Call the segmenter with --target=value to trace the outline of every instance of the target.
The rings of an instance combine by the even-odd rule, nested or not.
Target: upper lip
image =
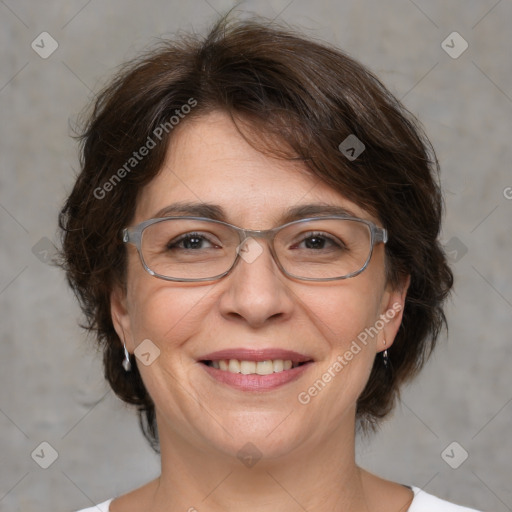
[[[299,353],[294,351],[276,348],[258,349],[233,348],[213,352],[205,355],[199,358],[199,361],[213,361],[234,359],[238,360],[249,361],[284,360],[290,360],[295,363],[305,362],[313,360],[313,358],[307,355]]]

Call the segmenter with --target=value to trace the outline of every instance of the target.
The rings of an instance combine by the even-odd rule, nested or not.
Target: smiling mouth
[[[254,374],[259,375],[269,375],[275,373],[279,373],[293,369],[313,362],[312,360],[300,362],[295,362],[291,360],[276,359],[272,360],[254,361],[231,359],[221,359],[219,360],[204,360],[199,362],[205,365],[225,372],[248,375]]]

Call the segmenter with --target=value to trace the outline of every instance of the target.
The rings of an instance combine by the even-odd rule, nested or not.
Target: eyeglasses
[[[387,229],[378,227],[370,221],[349,216],[337,216],[299,219],[269,230],[250,230],[237,227],[228,223],[207,218],[187,216],[156,218],[122,230],[122,238],[125,243],[131,243],[136,246],[144,269],[153,276],[169,281],[192,282],[217,280],[228,274],[241,258],[250,263],[264,251],[255,238],[267,239],[270,252],[281,271],[287,276],[301,280],[314,281],[329,281],[349,278],[358,275],[368,266],[375,243],[387,243]]]

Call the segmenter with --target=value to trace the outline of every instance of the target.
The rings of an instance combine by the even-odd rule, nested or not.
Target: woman
[[[161,456],[161,476],[138,489],[89,509],[115,512],[205,510],[407,511],[468,511],[411,487],[380,478],[355,465],[355,432],[372,432],[394,407],[401,385],[418,373],[431,352],[445,320],[442,307],[453,283],[438,237],[442,211],[437,162],[429,143],[411,116],[371,73],[340,51],[258,22],[230,23],[222,19],[203,42],[190,36],[166,43],[126,66],[98,97],[82,136],[82,170],[61,213],[64,267],[88,321],[104,351],[105,374],[113,390],[123,400],[137,406],[144,434]]]

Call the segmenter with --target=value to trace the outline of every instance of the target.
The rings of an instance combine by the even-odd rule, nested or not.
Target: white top
[[[407,512],[480,512],[473,509],[456,505],[447,501],[438,498],[425,492],[421,489],[414,486],[410,488],[414,491],[414,498]],[[109,506],[113,499],[111,499],[92,507],[76,512],[109,512]]]

